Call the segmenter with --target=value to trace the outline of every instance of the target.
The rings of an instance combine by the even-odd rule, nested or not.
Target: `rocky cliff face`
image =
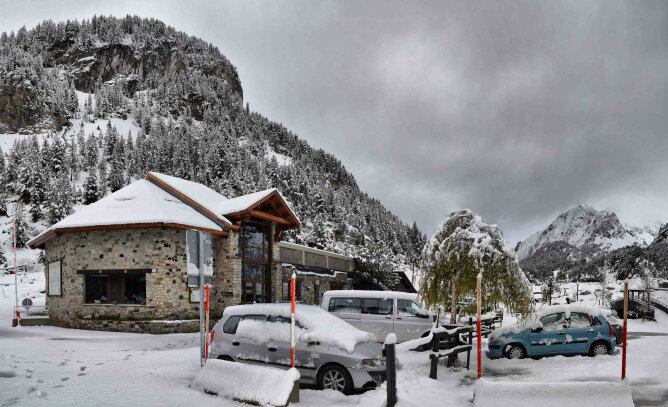
[[[93,93],[117,80],[122,80],[125,96],[132,98],[137,91],[155,89],[167,82],[200,76],[208,79],[205,90],[192,85],[180,95],[182,100],[176,106],[187,108],[188,112],[180,110],[174,112],[175,116],[186,113],[201,121],[207,108],[220,102],[234,110],[238,108],[243,97],[243,89],[235,68],[216,48],[199,39],[180,33],[158,21],[129,17],[122,19],[95,17],[80,23],[55,23],[46,21],[29,31],[22,29],[15,35],[3,35],[0,41],[0,132],[12,133],[59,129],[74,112],[77,103],[63,100],[75,98],[74,93],[59,98],[49,91],[70,87],[82,92]],[[217,101],[213,102],[204,95],[210,89],[215,89]],[[21,79],[17,84],[12,78]]]

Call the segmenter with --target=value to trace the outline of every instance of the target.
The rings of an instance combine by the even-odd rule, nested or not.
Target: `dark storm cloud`
[[[281,122],[314,145],[334,153],[353,172],[362,187],[407,221],[415,219],[428,234],[450,210],[470,206],[488,221],[500,224],[511,241],[523,238],[563,209],[585,202],[617,211],[622,219],[636,224],[668,219],[668,102],[668,3],[660,1],[630,2],[387,2],[260,2],[130,3],[118,2],[93,4],[86,2],[5,5],[0,22],[5,30],[46,19],[86,18],[95,13],[122,15],[132,13],[160,18],[177,28],[215,43],[238,68],[251,108]]]

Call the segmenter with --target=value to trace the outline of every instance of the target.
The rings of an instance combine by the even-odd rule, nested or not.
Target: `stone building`
[[[201,184],[150,171],[147,176],[81,209],[52,226],[28,242],[29,247],[43,249],[46,263],[47,285],[47,304],[51,324],[69,327],[141,332],[180,332],[197,330],[197,294],[187,287],[187,253],[186,230],[197,230],[211,234],[213,281],[211,292],[211,317],[214,322],[228,305],[252,302],[275,302],[283,299],[286,266],[279,259],[279,241],[283,232],[300,227],[300,221],[278,191],[271,189],[229,199]],[[316,283],[302,273],[305,286],[333,287],[346,277],[332,272],[332,276],[322,276],[323,283]],[[331,254],[331,270],[337,270],[339,258]],[[302,292],[309,293],[314,294],[309,287]]]
[[[296,273],[296,299],[302,303],[311,304],[320,304],[320,300],[323,293],[330,290],[352,289],[352,280],[348,278],[348,273],[353,271],[353,258],[335,253],[287,242],[279,242],[277,245],[279,249],[279,258],[282,270],[282,300],[289,301],[289,284],[292,273]]]

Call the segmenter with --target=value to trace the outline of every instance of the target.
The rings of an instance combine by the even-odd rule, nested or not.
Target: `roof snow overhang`
[[[177,182],[173,180],[186,181],[177,178],[154,172],[148,172],[145,178],[157,186],[174,196],[200,213],[215,223],[224,228],[230,228],[235,229],[239,226],[232,225],[234,224],[224,216],[213,211],[211,205],[202,204],[202,201],[196,201],[197,197],[191,196],[187,194],[205,193],[209,194],[213,193],[219,196],[219,199],[223,200],[227,199],[204,185],[188,181],[188,183],[196,184],[202,187],[200,191],[187,191]]]
[[[49,229],[29,240],[26,244],[29,248],[34,249],[43,248],[43,246],[48,240],[67,233],[76,233],[100,231],[122,230],[133,229],[164,228],[170,228],[188,230],[197,230],[219,236],[225,236],[229,234],[227,231],[218,230],[184,224],[164,222],[154,222],[152,223],[138,223],[116,224],[74,227],[68,227]]]

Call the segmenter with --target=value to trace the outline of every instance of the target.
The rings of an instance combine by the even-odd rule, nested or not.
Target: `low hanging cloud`
[[[429,235],[449,211],[465,207],[478,211],[486,221],[499,224],[511,242],[524,238],[561,211],[582,202],[617,211],[623,221],[639,224],[668,220],[668,45],[668,3],[661,1],[495,2],[409,2],[389,1],[339,2],[196,2],[186,7],[180,2],[91,2],[75,1],[31,7],[5,2],[0,22],[7,30],[34,24],[42,19],[88,18],[93,14],[137,14],[159,18],[177,28],[216,44],[238,68],[250,108],[284,124],[313,145],[335,154],[355,175],[360,185],[408,222],[415,220]]]

